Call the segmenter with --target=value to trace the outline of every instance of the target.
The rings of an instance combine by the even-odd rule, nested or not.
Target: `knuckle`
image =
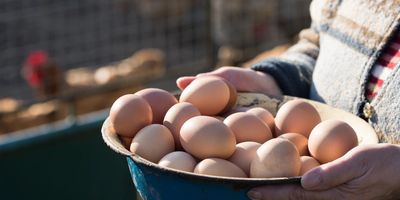
[[[306,194],[303,188],[299,187],[295,187],[289,194],[289,200],[303,200],[307,199],[306,196]]]
[[[222,68],[221,66],[218,70],[217,68],[217,71],[223,73],[228,71],[230,67],[224,66]]]
[[[367,155],[364,153],[360,152],[354,155],[354,160],[355,160],[357,164],[357,169],[358,167],[357,171],[364,173],[370,168],[370,163],[368,155]]]

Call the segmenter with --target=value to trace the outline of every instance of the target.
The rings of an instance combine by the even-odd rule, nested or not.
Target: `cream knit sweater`
[[[346,110],[366,119],[375,128],[381,142],[400,143],[400,67],[396,66],[384,84],[376,97],[369,104],[366,98],[366,90],[368,78],[371,69],[383,50],[399,30],[400,22],[400,0],[315,0],[311,3],[310,10],[312,24],[310,28],[300,33],[300,41],[280,57],[266,60],[253,66],[254,70],[262,71],[270,74],[274,77],[285,94],[310,98]]]

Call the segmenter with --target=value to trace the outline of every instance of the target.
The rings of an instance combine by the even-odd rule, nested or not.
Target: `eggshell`
[[[182,150],[182,147],[180,142],[179,133],[182,126],[187,120],[193,117],[198,116],[200,115],[200,111],[195,107],[191,104],[186,102],[181,102],[172,106],[167,112],[164,119],[163,124],[165,126],[170,130],[173,135],[175,143],[176,149],[178,150]]]
[[[235,87],[228,81],[224,79],[222,79],[227,85],[229,89],[229,94],[230,94],[228,103],[227,104],[224,109],[220,112],[223,113],[227,112],[233,108],[236,104],[237,98],[237,92]]]
[[[240,112],[245,112],[251,108],[245,107],[235,107],[231,109],[224,113],[223,114],[222,116],[226,118],[227,117],[231,115],[232,114]]]
[[[225,118],[221,116],[211,116],[221,121],[222,123],[225,119]]]
[[[243,142],[236,145],[236,149],[234,153],[228,160],[233,163],[237,166],[240,167],[248,176],[250,173],[250,165],[252,161],[253,160],[257,150],[261,145],[260,143],[249,141],[245,142]]]
[[[315,158],[322,164],[332,161],[342,156],[346,153],[351,149],[358,145],[357,135],[351,126],[341,120],[331,119],[322,122],[315,127],[312,131],[309,138],[308,146],[310,154]]]
[[[130,149],[131,141],[132,143],[133,138],[127,137],[119,136],[120,141],[126,149]]]
[[[267,110],[263,108],[259,107],[253,107],[245,112],[253,114],[258,117],[266,123],[269,127],[272,133],[274,132],[275,126],[275,120],[273,115]]]
[[[248,141],[254,141],[259,143],[263,143],[268,140],[272,138],[272,134],[267,124],[259,118],[252,114],[244,112],[238,112],[240,113],[235,113],[229,116],[224,120],[224,124],[225,124],[232,130],[235,135],[236,140],[238,143]]]
[[[294,99],[296,100],[291,100],[282,105],[278,111],[275,117],[275,137],[285,133],[298,133],[303,135],[308,138],[311,131],[317,124],[321,122],[320,116],[317,110],[309,103],[303,100],[299,99]]]
[[[178,170],[189,172],[193,172],[195,167],[197,163],[195,159],[189,154],[185,152],[181,151],[176,151],[170,153],[166,155],[160,160],[158,164],[161,166],[171,168]]]
[[[293,143],[286,139],[280,138],[276,138],[269,140],[260,146],[257,151],[256,155],[251,164],[250,173],[250,177],[259,178],[287,177],[291,177],[299,175],[301,165],[300,156],[297,149]]]
[[[155,123],[162,124],[163,122],[164,117],[166,113],[171,107],[177,103],[178,103],[178,101],[173,95],[166,91],[161,89],[155,88],[146,88],[135,93],[135,94],[140,96],[146,100],[149,104],[152,110],[153,118],[153,122],[151,123]]]
[[[128,94],[120,97],[115,101],[111,107],[109,117],[110,122],[117,133],[117,134],[122,136],[127,137],[133,138],[139,130],[148,125],[152,123],[152,113],[151,108],[147,101],[141,97],[137,95],[132,94]]]
[[[226,160],[221,159],[217,158],[208,158],[203,160],[197,164],[194,170],[195,173],[209,175],[217,176],[232,177],[247,177],[243,170],[234,164]]]
[[[300,156],[309,155],[308,148],[308,139],[303,135],[296,133],[287,133],[280,135],[279,138],[283,138],[287,139],[293,143],[294,143],[299,152]]]
[[[147,126],[140,130],[137,134],[133,139],[130,147],[130,151],[135,154],[154,163],[158,163],[158,162],[162,157],[171,152],[174,151],[174,140],[172,135],[168,128],[162,125],[158,124],[152,124]]]
[[[197,116],[192,118],[191,118],[184,123],[180,131],[180,141],[184,149],[191,154],[200,159],[203,159],[212,157],[221,158],[225,159],[229,157],[234,153],[235,149],[236,142],[235,137],[233,133],[224,123],[219,120],[209,116]]]
[[[236,103],[236,97],[232,92],[229,86],[225,80],[219,77],[211,76],[205,76],[203,77],[199,77],[192,81],[181,93],[179,101],[192,103],[196,108],[198,108],[202,115],[206,115],[211,116],[217,115],[222,112],[228,110],[233,106],[232,102],[234,97]]]
[[[312,157],[308,156],[301,156],[300,158],[301,162],[301,166],[300,173],[301,177],[303,175],[310,170],[320,165],[320,164],[317,160]]]

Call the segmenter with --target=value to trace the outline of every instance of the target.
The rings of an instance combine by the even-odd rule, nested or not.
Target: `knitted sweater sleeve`
[[[289,48],[284,54],[279,57],[265,60],[252,66],[253,70],[259,71],[270,74],[275,80],[284,94],[287,95],[302,97],[308,97],[314,68],[319,52],[319,35],[317,30],[311,27],[300,32],[298,43]]]

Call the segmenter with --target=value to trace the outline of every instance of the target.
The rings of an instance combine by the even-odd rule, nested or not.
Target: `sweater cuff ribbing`
[[[284,95],[296,96],[306,98],[309,96],[309,81],[305,81],[300,78],[300,71],[298,71],[302,69],[293,64],[285,62],[275,58],[269,59],[254,65],[252,67],[253,70],[262,72],[266,73],[270,75],[274,78]]]

